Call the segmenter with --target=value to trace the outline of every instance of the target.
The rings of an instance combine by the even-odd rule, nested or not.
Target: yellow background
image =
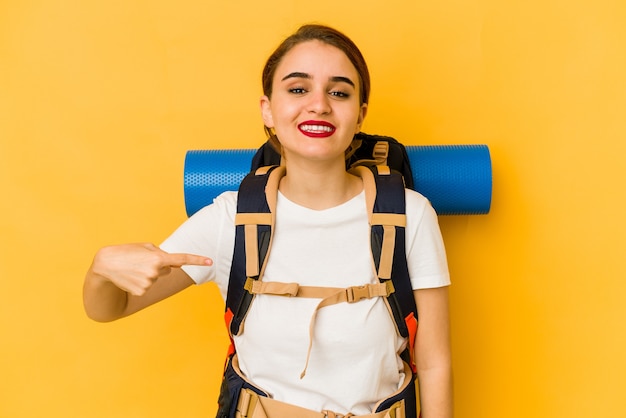
[[[351,36],[362,49],[372,70],[373,88],[365,132],[392,135],[408,144],[488,144],[493,159],[494,193],[491,215],[440,218],[454,283],[451,292],[457,418],[534,417],[625,417],[626,228],[624,218],[626,163],[626,5],[623,0],[335,1],[155,1],[3,0],[0,9],[0,417],[201,417],[213,415],[226,347],[221,301],[214,286],[197,287],[128,319],[111,324],[89,322],[82,311],[81,290],[83,275],[97,249],[106,244],[140,241],[159,242],[185,219],[182,180],[184,156],[188,149],[255,147],[264,139],[258,108],[261,66],[276,44],[303,22],[323,22],[337,27]]]

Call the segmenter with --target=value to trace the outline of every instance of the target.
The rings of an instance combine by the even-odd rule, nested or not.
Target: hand
[[[119,288],[135,296],[141,296],[151,287],[158,278],[168,274],[173,267],[180,267],[184,265],[210,266],[213,262],[210,258],[197,255],[181,253],[168,253],[149,243],[140,243],[111,246],[103,248],[96,254],[91,270],[99,277],[112,283]]]

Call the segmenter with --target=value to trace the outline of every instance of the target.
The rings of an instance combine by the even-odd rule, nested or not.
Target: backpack
[[[418,321],[417,310],[409,277],[405,249],[405,183],[412,184],[412,175],[408,157],[403,145],[392,138],[358,133],[359,148],[351,150],[345,166],[363,179],[371,228],[371,247],[374,264],[380,283],[343,289],[329,288],[311,288],[293,283],[268,283],[261,280],[270,249],[272,229],[274,224],[277,188],[285,170],[280,165],[280,156],[268,142],[261,146],[253,158],[251,171],[240,184],[237,206],[235,244],[227,294],[225,320],[231,340],[219,400],[218,417],[234,418],[236,408],[242,404],[241,396],[254,396],[267,397],[268,395],[245,379],[239,370],[232,336],[240,333],[248,310],[256,294],[262,293],[283,296],[317,297],[321,300],[318,308],[341,302],[354,303],[363,298],[385,297],[399,334],[408,339],[409,343],[401,356],[408,368],[406,382],[399,392],[379,403],[376,411],[382,411],[401,403],[407,418],[416,418],[415,380],[416,371],[413,359],[413,350]]]

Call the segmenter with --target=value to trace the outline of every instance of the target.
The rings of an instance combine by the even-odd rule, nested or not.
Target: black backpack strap
[[[363,178],[370,220],[371,232],[371,246],[374,263],[380,282],[392,281],[394,292],[387,297],[387,301],[400,335],[409,339],[409,348],[402,356],[414,369],[415,363],[411,361],[418,321],[418,314],[410,279],[406,257],[405,231],[406,223],[406,211],[405,188],[402,175],[386,166],[375,166],[371,167],[354,167],[353,172]]]
[[[265,141],[258,149],[252,159],[251,164],[251,172],[255,172],[260,167],[268,166],[281,165],[282,158],[279,152],[273,147],[269,141]]]
[[[237,204],[235,244],[227,294],[225,319],[231,335],[238,335],[242,330],[241,326],[254,296],[244,288],[247,279],[259,280],[262,276],[271,244],[271,235],[275,220],[275,212],[278,183],[284,174],[284,167],[269,166],[260,168],[253,173],[248,174],[241,183],[239,190]]]

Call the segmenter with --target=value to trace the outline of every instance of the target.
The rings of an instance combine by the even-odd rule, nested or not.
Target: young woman
[[[263,281],[296,282],[305,286],[346,287],[379,281],[372,268],[368,221],[362,180],[346,171],[345,156],[367,113],[370,82],[366,63],[354,43],[343,34],[327,26],[306,25],[284,41],[269,58],[263,72],[264,95],[260,101],[261,113],[269,138],[280,151],[287,171],[278,186],[275,233]],[[317,313],[313,341],[310,347],[309,322],[319,300],[256,295],[245,320],[245,332],[234,337],[241,371],[250,382],[268,392],[275,400],[325,414],[367,416],[378,401],[397,391],[404,378],[403,365],[398,354],[408,343],[398,333],[384,301],[380,297],[325,307]],[[197,283],[216,282],[225,298],[233,253],[237,192],[227,192],[190,218],[159,247],[146,243],[105,247],[97,253],[84,281],[84,303],[87,314],[96,321],[111,321],[131,314]],[[426,198],[407,189],[406,255],[420,321],[415,346],[422,418],[452,418],[452,394],[447,287],[450,282],[437,217]],[[306,376],[300,376],[307,357]]]

